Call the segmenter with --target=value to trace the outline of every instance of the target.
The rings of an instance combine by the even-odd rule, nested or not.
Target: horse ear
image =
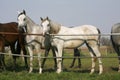
[[[41,21],[43,21],[43,19],[44,18],[40,17]]]
[[[49,20],[49,17],[47,15],[46,19]]]
[[[24,10],[23,9],[23,14],[27,15],[26,14],[26,11]]]

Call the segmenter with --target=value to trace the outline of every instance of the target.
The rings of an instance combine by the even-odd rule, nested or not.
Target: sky
[[[95,26],[100,29],[101,33],[110,33],[112,25],[116,24],[116,23],[120,22],[120,0],[0,0],[0,23],[5,23],[10,22],[17,21],[17,15],[18,15],[17,11],[21,11],[20,12],[24,9],[25,10],[27,15],[35,22],[38,24],[40,24],[40,17],[46,18],[45,17],[47,16],[52,20],[61,24],[68,27],[74,26],[87,25],[91,25]]]

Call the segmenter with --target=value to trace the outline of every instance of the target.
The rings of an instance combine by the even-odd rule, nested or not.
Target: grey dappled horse
[[[99,74],[102,74],[103,70],[103,68],[101,58],[101,52],[100,54],[98,47],[99,49],[98,41],[99,43],[99,37],[101,36],[97,35],[99,36],[80,36],[80,35],[77,34],[84,34],[82,35],[89,34],[100,34],[99,30],[97,30],[99,29],[91,25],[84,25],[76,27],[70,28],[62,25],[51,20],[47,17],[45,19],[41,18],[41,24],[43,31],[43,35],[49,35],[51,39],[50,38],[51,44],[54,48],[57,58],[58,56],[57,61],[57,73],[60,73],[62,70],[62,58],[61,58],[63,55],[63,49],[66,48],[77,48],[84,44],[84,42],[87,46],[90,52],[90,54],[92,58],[92,64],[91,75],[95,70],[95,63],[97,58],[98,58],[99,64]],[[70,36],[57,36],[59,35],[68,35]],[[51,35],[49,34],[58,34],[56,35]],[[71,35],[79,35],[76,36],[71,36]]]

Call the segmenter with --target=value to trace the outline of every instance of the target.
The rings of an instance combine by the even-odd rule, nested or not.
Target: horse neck
[[[50,21],[51,28],[50,33],[52,34],[56,34],[60,31],[61,27],[61,25],[57,23]]]
[[[27,21],[28,19],[27,24],[27,31],[28,33],[32,32],[32,31],[35,26],[36,25],[34,21],[32,20],[27,16]]]

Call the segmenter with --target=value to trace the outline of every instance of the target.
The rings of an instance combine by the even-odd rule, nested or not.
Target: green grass
[[[63,72],[62,72],[59,74],[58,75],[54,69],[53,70],[54,64],[53,59],[48,59],[46,63],[42,74],[38,74],[38,66],[37,59],[34,59],[34,70],[33,72],[29,74],[27,69],[25,69],[23,61],[22,61],[20,57],[17,62],[18,64],[15,71],[13,68],[12,69],[13,65],[13,64],[11,56],[6,56],[6,60],[7,70],[5,71],[1,71],[0,74],[0,80],[120,80],[120,73],[117,72],[118,66],[118,59],[116,58],[104,58],[102,59],[103,63],[104,71],[102,75],[98,75],[98,63],[96,63],[96,69],[95,73],[91,75],[89,74],[91,67],[91,60],[89,57],[88,59],[86,58],[81,59],[82,63],[82,67],[80,69],[75,67],[73,68],[69,68],[70,65],[72,61],[72,59],[64,59],[64,67]],[[115,54],[108,54],[107,56],[118,56]],[[71,54],[67,54],[67,53],[63,56],[74,56]],[[82,56],[89,56],[89,54],[82,54]],[[76,67],[77,65],[77,60],[75,65]],[[103,54],[103,56],[106,56],[106,55]]]

